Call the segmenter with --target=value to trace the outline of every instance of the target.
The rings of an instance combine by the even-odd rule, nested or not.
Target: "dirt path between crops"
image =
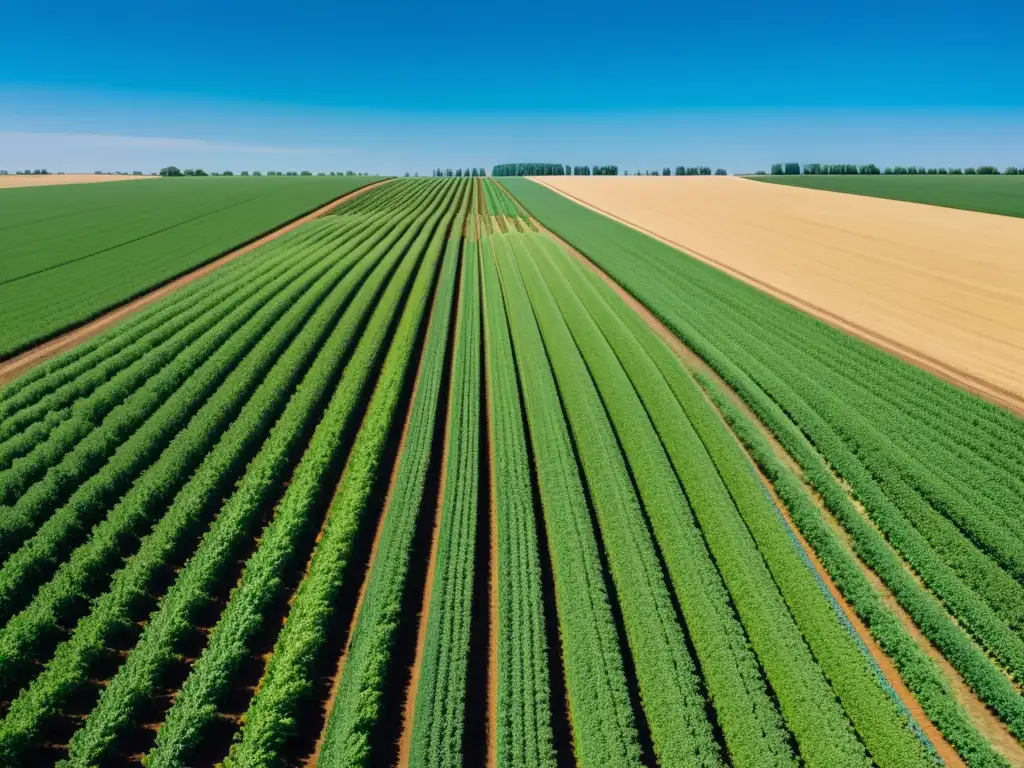
[[[483,333],[484,347],[483,363],[487,410],[482,416],[487,420],[488,444],[488,471],[490,475],[490,546],[489,559],[490,569],[488,674],[487,697],[488,710],[487,725],[487,767],[492,768],[497,765],[497,732],[498,710],[497,692],[499,668],[498,645],[499,621],[498,570],[499,547],[498,538],[499,534],[497,517],[498,513],[496,457],[496,441],[494,431],[494,419],[490,417],[494,406],[494,400],[486,340],[486,328]],[[486,324],[487,310],[486,294],[481,289],[481,308],[483,320]]]
[[[792,520],[783,502],[777,496],[771,483],[754,463],[760,480],[769,493],[827,588],[867,648],[880,670],[947,765],[958,766],[965,765],[954,749],[927,716],[914,695],[906,686],[891,659],[886,655],[857,614],[850,606]],[[802,478],[802,472],[782,446],[767,432],[745,404],[706,363],[680,340],[640,302],[585,256],[535,221],[538,230],[552,237],[569,254],[600,278],[657,333],[691,370],[697,370],[714,379],[747,414],[771,442],[776,453]],[[1000,746],[1009,748],[999,736],[1006,735],[1023,757],[1024,752],[1005,728],[968,689],[967,693],[975,705],[970,712],[973,721],[986,738],[1000,742]],[[942,656],[923,636],[905,613],[894,611],[903,623],[910,622],[914,630],[911,635],[933,655]],[[955,680],[967,687],[946,661],[943,671],[952,670]],[[874,576],[858,559],[861,569]],[[739,440],[729,427],[734,439]],[[880,581],[875,575],[873,583]]]
[[[384,180],[366,186],[340,197],[301,217],[292,221],[250,243],[228,253],[149,292],[118,307],[95,319],[0,363],[0,386],[6,384],[40,363],[69,350],[110,329],[123,320],[196,280],[315,219],[339,206],[388,182]]]
[[[159,176],[151,175],[82,174],[41,174],[39,175],[0,175],[0,189],[65,185],[153,179],[159,179]]]
[[[543,177],[532,180],[581,204],[651,236],[960,387],[1024,416],[1024,264],[1019,257],[1024,237],[1024,220],[898,201],[767,184],[734,177],[684,178]]]

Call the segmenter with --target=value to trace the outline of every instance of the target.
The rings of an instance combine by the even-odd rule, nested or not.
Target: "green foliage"
[[[430,599],[426,607],[426,626],[414,706],[409,762],[418,766],[462,766],[472,600],[487,600],[489,596],[474,594],[474,566],[476,549],[484,543],[476,540],[481,458],[481,315],[478,246],[472,227],[463,252],[445,440],[445,457],[434,560],[434,577],[429,589]]]
[[[873,568],[919,628],[1016,735],[1022,733],[1024,706],[1006,674],[1019,675],[1020,639],[1008,623],[1019,605],[1015,587],[996,566],[1010,567],[1013,545],[1020,540],[1020,523],[1001,499],[1020,494],[1019,467],[1024,456],[1024,429],[1019,419],[813,319],[647,237],[527,182],[509,182],[510,188],[537,218],[582,250],[641,299],[730,385],[777,435],[804,433],[812,444],[808,455],[783,438],[783,443],[809,474],[807,455],[838,473],[864,511],[859,511],[843,492],[844,507],[826,486],[816,486],[849,535],[858,555]],[[969,747],[974,739],[944,692],[936,689],[911,658],[904,680],[927,703],[943,733],[980,764],[992,764]],[[990,541],[985,531],[997,522],[1013,535]],[[907,572],[909,562],[924,586]]]
[[[967,179],[960,169],[939,169],[936,175],[917,175],[889,173],[887,168],[884,175],[835,176],[759,177],[758,180],[784,184],[892,199],[1020,217],[1024,216],[1024,178],[1009,172],[998,175],[975,175]]]
[[[446,232],[443,222],[450,218],[459,185],[444,185],[444,197],[438,201],[428,217],[425,213],[394,250],[405,255],[399,271],[405,275],[390,283],[345,371],[363,383],[369,380],[383,356],[381,372],[352,447],[307,572],[295,594],[287,620],[278,637],[260,689],[249,706],[241,733],[224,765],[237,766],[281,764],[284,747],[294,733],[302,707],[308,705],[316,660],[322,654],[357,534],[369,512],[366,505],[377,480],[379,466],[390,432],[396,429],[395,416],[399,400]],[[340,387],[328,411],[355,413],[363,384]],[[396,321],[405,282],[426,252],[426,269],[420,271],[389,348],[389,329]],[[340,424],[325,426],[316,451],[331,450]],[[320,458],[313,465],[323,465]]]
[[[372,182],[372,178],[344,180],[326,178],[298,183],[252,179],[227,184],[207,178],[184,181],[147,180],[136,184],[86,184],[0,190],[0,229],[5,230],[4,258],[0,268],[0,304],[5,310],[0,329],[0,357],[5,357],[87,319],[219,256],[339,196]]]
[[[433,444],[456,285],[463,219],[461,214],[454,219],[449,235],[408,421],[405,443],[391,488],[378,548],[368,579],[363,601],[355,621],[344,667],[325,732],[323,751],[325,761],[350,766],[372,766],[370,733],[380,723],[386,685],[395,671],[391,662],[402,629],[401,612],[410,565],[411,550],[422,504],[430,459],[442,446]]]

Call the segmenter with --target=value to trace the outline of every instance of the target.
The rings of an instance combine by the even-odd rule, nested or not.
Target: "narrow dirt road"
[[[815,316],[1004,407],[1024,413],[1024,219],[756,182],[734,177],[542,177],[534,181],[680,249]]]

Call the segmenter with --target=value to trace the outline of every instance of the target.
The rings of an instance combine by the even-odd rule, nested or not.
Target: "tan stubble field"
[[[833,324],[858,335],[987,398],[1021,412],[1024,408],[1024,219],[771,184],[733,177],[540,177],[536,181],[678,247]]]
[[[95,174],[43,174],[39,175],[0,175],[0,189],[9,188],[45,186],[88,183],[139,180],[159,178],[153,175],[136,176],[131,175]]]

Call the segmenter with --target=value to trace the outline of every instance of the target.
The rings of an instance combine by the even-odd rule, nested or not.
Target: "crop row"
[[[348,367],[357,377],[380,356],[385,356],[380,377],[371,397],[326,516],[322,532],[305,575],[294,596],[288,616],[276,642],[261,685],[244,718],[244,725],[225,765],[280,764],[283,752],[295,731],[300,708],[309,703],[316,661],[324,655],[330,622],[335,618],[337,597],[342,587],[347,585],[353,548],[360,530],[366,527],[367,501],[377,483],[381,459],[395,424],[399,401],[412,361],[412,354],[424,318],[454,209],[460,205],[464,187],[456,185],[440,210],[421,231],[411,249],[419,253],[426,250],[428,269],[420,270],[391,343],[378,334],[366,335]],[[329,409],[339,414],[354,409],[358,394],[349,387],[339,389]],[[395,312],[384,307],[371,321],[371,327],[392,323]],[[338,430],[326,428],[320,436],[321,441],[331,441]]]
[[[155,575],[181,550],[188,552],[211,510],[210,503],[247,460],[275,419],[267,417],[284,407],[307,360],[320,351],[327,333],[335,328],[320,357],[330,367],[338,364],[362,327],[361,315],[367,312],[394,267],[400,248],[378,266],[339,325],[335,319],[347,303],[346,297],[387,252],[387,245],[364,259],[363,273],[349,272],[348,279],[334,285],[333,295],[311,293],[293,307],[298,318],[307,317],[306,303],[319,303],[318,308],[297,337],[293,326],[286,325],[274,330],[294,341],[283,354],[264,354],[255,360],[270,358],[275,364],[230,427],[211,450],[151,534],[143,539],[141,550],[112,578],[111,589],[102,595],[43,672],[13,703],[0,731],[8,737],[0,740],[7,751],[23,747],[47,717],[59,711],[63,703],[88,680],[88,671],[102,655],[111,634],[140,612],[139,597],[148,593]],[[26,611],[4,629],[4,639],[22,640],[22,646],[37,643],[47,626],[63,619],[60,610],[81,600],[83,589],[96,586],[97,577],[116,552],[117,534],[133,518],[160,507],[153,505],[153,494],[161,492],[172,478],[180,474],[179,455],[196,445],[185,432],[177,454],[174,443],[121,502]],[[202,429],[226,410],[213,399],[208,403],[210,418],[195,418],[190,426]],[[163,625],[156,621],[143,638],[159,637]],[[218,394],[231,399],[238,398],[236,387],[225,386]],[[233,516],[218,516],[218,530],[227,530]],[[242,380],[252,377],[251,364],[235,370]],[[179,632],[189,624],[178,619],[170,627]],[[301,400],[285,416],[302,413]],[[4,656],[13,662],[26,657],[5,652]],[[115,679],[135,682],[131,671]],[[146,644],[138,657],[145,659]],[[186,582],[193,569],[186,569]]]
[[[1001,460],[994,446],[1002,439],[1010,452],[1018,451],[1022,437],[1012,418],[812,320],[642,235],[521,181],[513,186],[543,223],[562,234],[619,280],[721,375],[783,442],[849,535],[856,552],[881,578],[925,634],[1019,737],[1020,696],[950,616],[947,610],[1007,669],[1017,674],[1020,641],[1013,631],[1019,614],[1019,588],[989,556],[1009,566],[1019,539],[1009,535],[985,548],[986,525],[995,524],[994,510],[1006,515],[1009,483],[971,487],[968,478],[1014,478],[1020,471]],[[948,739],[983,765],[993,754],[976,748],[978,737],[942,688],[898,638],[908,686],[925,701]],[[866,623],[883,638],[894,638],[893,617],[865,606]],[[831,472],[836,470],[872,519],[867,522]],[[942,604],[907,572],[899,556],[905,557]],[[938,483],[935,467],[962,463],[971,467],[946,473]],[[957,462],[935,458],[955,445]],[[983,503],[953,508],[957,497]]]
[[[0,357],[8,356],[43,338],[83,321],[210,260],[344,194],[377,180],[372,177],[328,177],[308,179],[212,179],[147,181],[140,184],[71,185],[4,191],[4,204],[0,219],[5,232],[5,259],[0,268],[0,302],[5,308],[4,324],[0,328]]]
[[[418,519],[424,507],[433,509],[434,499],[425,499],[424,492],[432,456],[442,450],[434,441],[446,361],[453,302],[459,270],[461,235],[464,212],[453,220],[434,301],[400,454],[385,509],[377,550],[366,581],[364,596],[356,616],[327,726],[321,753],[326,764],[363,766],[372,765],[371,735],[383,716],[386,685],[395,673],[392,665],[400,631],[406,629],[402,622],[402,604],[413,597],[405,592],[416,529],[424,524]]]
[[[456,321],[438,517],[428,592],[429,602],[424,605],[426,626],[413,711],[409,763],[424,766],[459,766],[462,762],[472,604],[485,598],[474,594],[474,563],[476,548],[484,545],[477,538],[479,508],[481,409],[481,317],[479,267],[475,227],[471,224],[463,255]]]

